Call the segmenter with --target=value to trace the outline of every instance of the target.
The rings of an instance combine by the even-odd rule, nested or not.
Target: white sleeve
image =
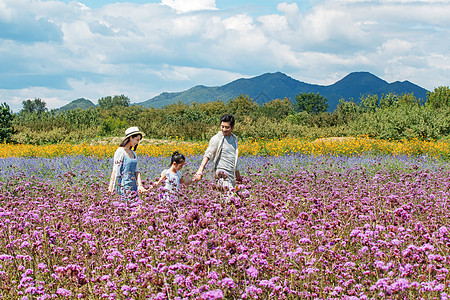
[[[113,171],[116,171],[116,175],[124,159],[124,152],[122,147],[119,147],[116,151],[114,155],[113,167]]]

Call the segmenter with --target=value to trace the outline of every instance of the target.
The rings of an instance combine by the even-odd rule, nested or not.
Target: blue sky
[[[90,0],[81,1],[53,0],[0,0],[0,102],[7,102],[15,112],[21,109],[23,100],[40,98],[47,103],[48,108],[58,108],[77,98],[84,97],[96,103],[100,97],[124,94],[134,102],[143,102],[163,92],[183,91],[196,85],[218,86],[239,78],[256,76],[264,73],[280,71],[302,82],[325,85],[332,84],[353,71],[367,71],[389,82],[408,80],[429,90],[442,86],[450,86],[450,1],[438,0],[314,0],[300,1],[278,0],[184,0],[122,1]]]

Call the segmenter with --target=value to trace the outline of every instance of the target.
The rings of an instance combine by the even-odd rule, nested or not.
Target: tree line
[[[12,113],[7,103],[0,104],[0,142],[43,144],[66,142],[77,143],[110,136],[122,136],[125,129],[130,126],[137,126],[146,133],[147,138],[163,139],[206,140],[218,131],[218,119],[225,113],[232,113],[237,119],[235,131],[242,139],[264,138],[303,137],[312,139],[330,136],[367,136],[373,138],[397,140],[407,139],[433,140],[450,138],[450,87],[439,87],[427,94],[427,99],[418,99],[412,94],[406,94],[366,95],[356,101],[352,99],[341,99],[335,111],[329,113],[327,99],[319,94],[309,93],[300,93],[293,99],[275,99],[260,105],[246,95],[241,95],[227,101],[218,100],[205,103],[197,103],[185,104],[180,101],[162,108],[145,108],[141,106],[131,105],[129,98],[124,95],[119,95],[104,97],[98,100],[98,105],[88,109],[74,109],[66,111],[48,110],[44,101],[37,99],[23,101],[23,109],[17,113]]]

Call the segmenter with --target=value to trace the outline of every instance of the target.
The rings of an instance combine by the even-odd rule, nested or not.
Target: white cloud
[[[166,5],[178,11],[179,12],[189,12],[203,10],[215,10],[216,8],[215,0],[162,0],[160,4]]]
[[[268,72],[280,71],[306,83],[331,84],[353,71],[368,71],[389,81],[409,80],[428,89],[441,85],[450,85],[450,57],[447,40],[450,33],[450,4],[446,1],[313,1],[314,6],[308,10],[300,9],[298,2],[290,1],[279,3],[276,11],[255,17],[241,8],[222,10],[218,9],[214,0],[183,1],[169,0],[141,5],[129,3],[110,4],[99,8],[90,8],[76,1],[65,4],[59,1],[23,0],[0,0],[0,87],[1,101],[11,102],[17,111],[24,99],[37,97],[47,100],[48,106],[53,108],[80,97],[88,98],[96,102],[98,98],[116,93],[128,95],[134,102],[144,101],[165,91],[181,91],[198,84],[213,86],[224,84],[240,77],[256,76]]]

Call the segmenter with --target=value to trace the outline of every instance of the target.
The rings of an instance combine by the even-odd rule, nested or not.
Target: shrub
[[[7,103],[2,103],[4,104],[0,104],[0,143],[2,142],[6,142],[6,143],[11,141],[11,137],[14,132],[14,129],[12,124],[13,116],[12,112],[9,107]]]

